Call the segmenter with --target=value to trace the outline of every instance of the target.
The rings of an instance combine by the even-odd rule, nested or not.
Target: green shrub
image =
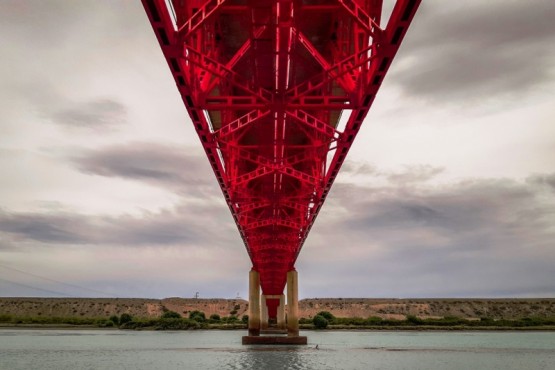
[[[98,319],[95,324],[96,326],[101,327],[112,327],[114,326],[114,322],[108,319]]]
[[[160,320],[152,319],[133,319],[132,321],[128,321],[121,324],[120,325],[120,329],[136,329],[152,327],[156,327],[156,326]],[[120,321],[121,323],[121,318]]]
[[[423,322],[423,320],[414,315],[407,315],[406,318],[407,323],[415,325],[421,325]]]
[[[193,320],[198,322],[202,322],[206,321],[205,313],[197,310],[194,311],[190,312],[189,317],[190,320]]]
[[[172,311],[167,311],[163,313],[161,317],[163,319],[178,319],[182,317],[179,313]]]
[[[133,321],[133,317],[130,314],[126,313],[122,313],[119,319],[119,324],[122,325],[127,323]]]
[[[327,328],[328,324],[328,320],[323,316],[319,314],[313,318],[313,324],[316,329],[323,329]]]
[[[174,330],[193,329],[197,329],[201,327],[201,324],[195,320],[188,319],[182,318],[164,318],[166,319],[161,319],[156,322],[154,326],[156,330]]]
[[[237,316],[231,315],[227,317],[222,317],[221,320],[222,323],[226,323],[226,324],[230,323],[231,324],[240,322],[239,318]]]
[[[210,317],[210,320],[216,322],[222,321],[221,320],[221,319],[220,315],[216,314],[212,314]]]
[[[329,312],[327,311],[322,311],[317,314],[323,317],[329,322],[333,322],[335,320],[335,316]]]
[[[117,315],[113,315],[108,319],[114,323],[112,324],[119,325],[119,317]]]
[[[246,324],[248,323],[249,317],[248,315],[243,315],[241,321]]]

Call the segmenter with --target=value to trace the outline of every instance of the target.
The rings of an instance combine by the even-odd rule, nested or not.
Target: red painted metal
[[[408,28],[421,0],[397,0],[387,26],[381,27],[382,0],[142,0],[144,6],[189,114],[213,169],[255,269],[259,272],[264,295],[282,294],[288,270],[292,270],[299,253]],[[272,305],[271,316],[276,316]]]

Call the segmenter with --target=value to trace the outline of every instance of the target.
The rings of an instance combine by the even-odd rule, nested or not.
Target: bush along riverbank
[[[346,318],[336,317],[326,311],[320,312],[311,319],[301,318],[299,322],[301,329],[359,329],[422,330],[517,330],[526,329],[555,330],[555,317],[548,318],[538,317],[528,317],[517,319],[494,319],[485,317],[471,320],[453,316],[448,316],[441,318],[428,318],[424,319],[408,314],[404,320],[388,319],[383,319],[379,317],[359,318]]]
[[[108,318],[89,318],[67,317],[39,317],[4,315],[0,315],[0,326],[7,327],[79,327],[102,328],[112,328],[142,330],[179,330],[202,329],[247,329],[248,316],[244,316],[240,319],[235,316],[224,317],[214,314],[207,318],[203,312],[197,311],[192,311],[187,319],[177,313],[172,311],[167,311],[158,318],[137,318],[125,313],[119,316],[115,315]]]
[[[480,319],[468,319],[451,316],[424,319],[408,314],[404,320],[388,319],[373,316],[368,318],[347,318],[337,317],[326,311],[321,311],[312,318],[300,318],[299,323],[301,329],[310,330],[319,330],[323,329],[334,330],[476,330],[555,330],[555,318],[531,317],[516,319],[493,319],[485,317]],[[187,317],[182,317],[179,313],[172,311],[166,311],[158,318],[138,318],[126,313],[105,318],[55,317],[40,317],[0,315],[0,327],[64,328],[72,327],[79,328],[108,328],[134,330],[182,330],[211,329],[230,330],[247,328],[248,316],[244,315],[240,318],[233,315],[224,318],[215,313],[207,318],[202,311],[191,311]]]

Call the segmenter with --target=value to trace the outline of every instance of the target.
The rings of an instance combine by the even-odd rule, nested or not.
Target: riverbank
[[[135,318],[125,314],[119,317],[115,316],[108,318],[87,319],[63,318],[52,318],[5,316],[0,316],[0,328],[15,329],[88,329],[129,330],[246,330],[248,317],[244,315],[241,320],[234,316],[221,318],[214,315],[207,319],[200,311],[188,318],[179,317],[177,313],[169,310],[163,317],[155,319]],[[486,319],[478,321],[449,317],[424,321],[413,316],[408,316],[403,320],[383,320],[373,317],[367,319],[359,318],[337,318],[325,311],[318,314],[328,317],[325,326],[320,325],[317,319],[309,320],[304,318],[299,321],[301,330],[362,331],[462,331],[507,331],[514,330],[555,331],[555,318],[524,318],[517,320],[496,320]]]
[[[544,318],[555,317],[555,298],[517,299],[401,299],[345,298],[317,298],[299,300],[299,318],[312,319],[318,312],[327,311],[336,317],[355,318],[379,317],[384,320],[395,319],[403,320],[409,315],[424,319],[455,317],[471,320],[486,318],[497,320],[507,319],[511,320],[529,317],[539,317]],[[149,318],[157,318],[167,311],[173,311],[187,317],[190,312],[201,311],[208,317],[215,315],[222,317],[235,316],[239,318],[248,313],[248,301],[241,299],[211,299],[177,298],[155,299],[131,298],[16,298],[2,297],[0,301],[0,315],[8,315],[22,317],[72,317],[78,319],[103,318],[126,313],[134,317]]]
[[[321,329],[336,330],[449,330],[488,331],[511,330],[555,330],[555,299],[539,298],[535,299],[308,299],[299,302],[300,326],[303,330]],[[248,319],[248,302],[240,299],[197,299],[169,298],[161,300],[149,299],[65,298],[0,298],[0,328],[95,328],[141,330],[246,330]]]

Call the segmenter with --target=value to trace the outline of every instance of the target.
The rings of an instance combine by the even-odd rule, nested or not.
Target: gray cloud
[[[44,212],[12,212],[0,209],[0,253],[7,257],[5,265],[39,275],[121,296],[143,297],[191,296],[199,289],[203,297],[231,297],[246,284],[245,275],[248,270],[247,257],[232,219],[225,205],[196,205],[186,204],[155,212],[147,212],[134,216],[123,214],[117,216],[97,215],[56,211]],[[2,295],[15,296],[44,295],[43,289],[50,289],[46,296],[65,294],[91,296],[89,292],[74,289],[69,292],[66,286],[25,275],[16,276],[10,270],[2,285]],[[16,256],[11,263],[9,256]]]
[[[555,173],[553,174],[534,175],[528,178],[528,181],[532,183],[547,187],[548,188],[555,192]]]
[[[546,192],[544,188],[530,181],[522,183],[512,180],[468,180],[451,186],[428,188],[406,188],[388,187],[380,189],[367,188],[353,185],[337,184],[336,195],[332,204],[348,209],[353,218],[342,224],[353,232],[367,232],[371,230],[404,230],[425,228],[433,234],[456,241],[460,237],[471,240],[478,236],[482,243],[513,240],[509,243],[541,243],[547,246],[551,240],[555,240],[554,231],[549,228],[555,221],[555,201],[552,194]],[[473,247],[470,243],[466,243],[469,248]]]
[[[444,172],[444,168],[439,167],[435,167],[428,165],[415,165],[411,166],[405,166],[404,171],[386,174],[387,179],[391,182],[402,184],[428,181],[440,174]]]
[[[379,170],[376,166],[363,162],[357,162],[350,160],[346,160],[341,169],[342,173],[353,175],[373,176],[375,178],[385,178],[388,182],[401,185],[404,184],[412,184],[420,182],[425,182],[431,180],[445,171],[444,167],[436,167],[429,165],[420,164],[414,165],[405,165],[402,171],[397,171],[395,172]]]
[[[207,243],[217,245],[239,236],[237,231],[206,159],[200,150],[175,147],[152,143],[131,143],[126,145],[112,146],[82,153],[78,156],[71,159],[70,163],[83,173],[107,177],[114,177],[140,182],[174,192],[181,196],[181,203],[174,208],[152,213],[148,212],[138,216],[123,215],[119,216],[86,215],[67,211],[62,207],[47,208],[42,212],[0,212],[0,230],[11,239],[34,241],[46,244],[137,245],[195,245]],[[217,229],[222,233],[213,233]]]
[[[203,152],[199,149],[174,147],[153,143],[130,143],[125,145],[113,146],[87,152],[73,158],[72,162],[78,170],[84,173],[109,177],[116,177],[144,182],[151,185],[164,188],[183,195],[212,196],[221,196],[211,169]]]
[[[226,207],[213,205],[193,206],[187,205],[157,212],[145,213],[139,216],[122,215],[118,216],[86,215],[77,213],[59,212],[40,213],[36,212],[12,212],[4,211],[0,212],[0,230],[4,235],[3,239],[10,240],[39,242],[43,245],[94,245],[127,246],[176,245],[183,246],[220,245],[238,237],[238,232],[233,234],[234,225]],[[213,233],[215,229],[223,231],[220,233]]]
[[[125,1],[117,2],[108,1],[86,2],[69,2],[62,0],[28,0],[24,2],[16,0],[3,0],[0,4],[0,28],[5,36],[9,36],[10,40],[17,40],[32,44],[34,48],[50,49],[55,45],[59,52],[72,37],[79,37],[85,42],[89,41],[90,37],[96,34],[108,34],[114,31],[103,27],[115,23],[122,25],[118,32],[132,36],[138,28],[143,28],[144,19],[139,18],[145,14],[140,4]],[[128,17],[119,17],[126,12]]]
[[[348,159],[344,163],[341,168],[341,173],[348,173],[354,175],[371,175],[378,174],[377,168],[371,164],[360,162],[355,162]]]
[[[552,72],[554,52],[552,42],[555,32],[555,2],[548,0],[523,1],[473,1],[462,4],[442,1],[423,2],[408,33],[399,55],[400,59],[406,59],[405,68],[392,70],[391,81],[400,85],[409,96],[422,96],[436,100],[450,99],[454,97],[477,100],[494,95],[506,95],[521,96],[523,92],[545,82]]]
[[[446,186],[401,186],[395,183],[381,188],[339,183],[335,185],[300,257],[299,268],[306,271],[309,280],[319,275],[315,268],[333,256],[334,264],[327,267],[326,278],[310,282],[308,288],[317,296],[346,296],[341,290],[342,283],[359,281],[348,294],[358,296],[391,296],[391,291],[400,296],[513,296],[554,295],[555,261],[555,197],[550,187],[546,187],[544,179],[552,179],[553,173],[532,177],[522,182],[508,179],[490,180],[469,180]]]
[[[69,127],[106,128],[124,121],[127,108],[119,100],[102,98],[105,92],[111,97],[118,88],[107,85],[103,85],[100,99],[97,92],[90,94],[91,86],[98,82],[95,78],[130,66],[129,58],[132,53],[134,59],[142,60],[141,53],[147,52],[156,41],[143,36],[151,29],[140,3],[123,1],[71,2],[60,0],[43,1],[37,0],[21,1],[7,0],[0,2],[0,28],[3,56],[0,60],[0,78],[5,89],[0,89],[0,106],[6,123],[21,118],[21,110]]]
[[[104,133],[106,129],[113,128],[120,124],[125,122],[127,110],[125,106],[113,99],[99,99],[74,105],[70,108],[62,109],[51,114],[50,118],[52,122],[65,126],[75,128],[79,128],[102,129]]]
[[[70,216],[35,214],[20,214],[16,215],[3,212],[0,215],[0,231],[16,236],[47,243],[51,242],[64,243],[78,243],[84,239],[82,232],[83,224],[82,220],[77,220]]]

